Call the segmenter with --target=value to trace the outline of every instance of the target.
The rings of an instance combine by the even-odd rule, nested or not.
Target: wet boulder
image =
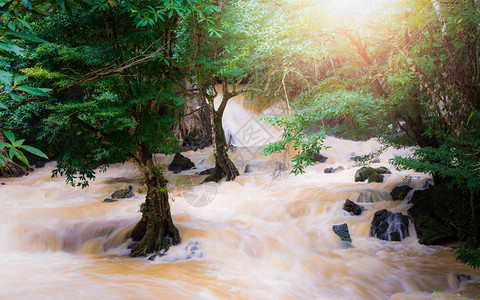
[[[175,154],[175,155],[173,160],[168,167],[168,170],[171,171],[176,174],[181,172],[195,167],[195,165],[191,160],[179,153]]]
[[[387,168],[383,166],[375,169],[378,173],[383,175],[384,174],[392,174],[392,172]]]
[[[458,201],[458,195],[454,195],[446,191],[439,192],[433,188],[422,190],[415,190],[409,202],[413,204],[408,213],[415,227],[419,243],[427,245],[436,245],[456,241],[457,237],[456,233],[451,231],[447,225],[447,220],[455,218],[455,212],[459,212],[460,208],[456,207],[463,202]]]
[[[409,235],[408,227],[409,221],[408,217],[399,213],[394,213],[390,212],[385,209],[376,212],[372,221],[370,229],[370,236],[376,237],[383,240],[392,241],[400,241]]]
[[[348,199],[347,199],[344,204],[343,209],[344,210],[351,213],[351,214],[359,216],[363,211],[364,209],[364,207],[359,205]]]
[[[312,155],[315,162],[319,162],[322,163],[324,162],[329,158],[317,152],[313,151],[312,153],[311,151],[311,155]]]
[[[250,164],[248,164],[245,166],[244,173],[250,173],[254,172],[254,166]]]
[[[126,189],[123,189],[115,191],[111,196],[111,198],[119,199],[122,198],[130,198],[134,197],[134,194],[132,190],[133,190],[132,186],[130,186]]]
[[[363,167],[356,171],[355,176],[354,178],[355,182],[362,182],[366,180],[368,180],[369,183],[374,182],[379,182],[379,183],[383,182],[384,176],[377,171],[376,169],[369,167]]]
[[[400,200],[404,200],[407,195],[413,188],[407,185],[401,185],[393,188],[393,189],[390,193],[391,196],[393,200],[397,201]]]
[[[340,166],[339,166],[336,168],[331,167],[327,168],[324,169],[324,173],[336,173],[344,170],[344,167]]]
[[[103,200],[103,203],[109,203],[116,202],[119,200],[115,200],[108,198],[107,198]]]
[[[474,277],[470,275],[458,274],[456,277],[459,283],[468,282],[473,281],[474,279]]]
[[[333,225],[332,228],[335,233],[339,236],[342,241],[350,243],[352,242],[351,238],[349,234],[348,226],[345,222],[344,224],[337,225]]]
[[[351,161],[358,162],[362,162],[360,161],[364,160],[364,156],[359,156],[354,154],[356,153],[352,153],[350,159]],[[377,159],[372,162],[373,163],[380,163],[380,159]]]

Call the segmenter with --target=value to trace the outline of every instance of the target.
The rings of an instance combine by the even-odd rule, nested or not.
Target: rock
[[[176,174],[181,172],[195,167],[195,165],[192,161],[181,154],[177,153],[178,154],[175,154],[174,158],[170,165],[168,166],[168,170],[171,171]]]
[[[440,198],[438,195],[442,193],[435,192],[435,188],[433,188],[422,190],[415,190],[410,201],[413,205],[408,211],[408,214],[414,224],[419,243],[427,245],[436,245],[456,241],[457,237],[456,233],[452,232],[447,226],[447,220],[455,217],[454,212],[460,208],[455,208],[455,205],[461,205],[461,201],[458,201],[458,196],[451,195],[447,192],[443,193],[446,194]]]
[[[336,173],[344,170],[344,167],[340,166],[339,166],[336,168],[331,167],[327,168],[324,169],[324,173]]]
[[[333,225],[332,228],[335,233],[340,237],[342,241],[351,243],[352,242],[351,239],[350,234],[349,236],[348,226],[345,222],[344,224],[337,225]]]
[[[311,155],[313,156],[315,162],[319,162],[321,163],[325,162],[328,158],[329,157],[324,156],[321,154],[317,152],[313,151],[312,153],[311,151]]]
[[[355,162],[361,162],[363,160],[363,156],[355,156],[355,153],[352,153],[350,159],[351,160]],[[373,163],[380,163],[380,159],[377,159],[372,162]]]
[[[254,171],[254,169],[253,165],[249,164],[248,163],[245,167],[244,173],[250,173]]]
[[[41,160],[35,163],[35,168],[41,168],[45,166],[45,161],[41,161]]]
[[[6,184],[2,182],[1,184],[0,182],[1,185],[5,185]]]
[[[398,200],[404,200],[407,195],[413,188],[407,185],[401,185],[393,188],[393,189],[390,193],[391,196],[393,200],[397,201]]]
[[[376,237],[383,240],[392,241],[400,241],[409,235],[408,227],[409,221],[408,217],[399,213],[394,213],[390,212],[385,209],[376,212],[372,221],[370,231],[370,236]]]
[[[198,175],[209,175],[213,173],[214,169],[215,168],[211,168],[207,169],[198,173]]]
[[[116,202],[119,200],[115,200],[108,198],[107,198],[103,200],[103,203],[109,203]]]
[[[329,173],[334,173],[334,168],[332,167],[328,167],[330,168],[325,168],[324,171],[324,173],[331,174]]]
[[[354,215],[359,215],[363,212],[364,208],[364,207],[359,205],[348,199],[347,199],[345,203],[344,204],[343,209],[348,212],[352,213]]]
[[[470,275],[466,275],[460,274],[456,276],[459,283],[473,281],[474,279],[474,277]]]
[[[134,193],[131,191],[133,190],[132,186],[130,186],[126,189],[122,189],[114,192],[111,196],[111,198],[117,198],[115,199],[124,198],[130,198],[134,197]]]
[[[368,179],[368,183],[375,182],[383,182],[384,176],[378,173],[379,172],[375,169],[370,167],[363,167],[356,171],[355,176],[355,182],[362,182]]]
[[[379,174],[392,174],[392,172],[387,168],[383,166],[375,169]]]
[[[144,202],[142,203],[141,204],[139,210],[142,214],[144,212],[146,203]]]

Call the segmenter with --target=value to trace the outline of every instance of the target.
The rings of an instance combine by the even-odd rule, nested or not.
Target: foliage
[[[0,167],[3,167],[5,165],[3,161],[11,162],[14,157],[15,157],[25,164],[25,165],[30,166],[27,159],[21,150],[27,151],[35,155],[48,159],[47,155],[40,150],[32,146],[24,145],[24,139],[16,140],[13,133],[9,131],[5,131],[3,134],[9,142],[0,142],[0,150],[5,148],[9,149],[6,156],[0,153]]]

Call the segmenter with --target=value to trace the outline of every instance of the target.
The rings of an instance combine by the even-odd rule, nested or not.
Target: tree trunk
[[[232,97],[232,94],[228,92],[226,84],[224,84],[223,98],[220,107],[216,110],[215,110],[213,98],[209,99],[208,102],[212,126],[213,149],[214,153],[215,163],[214,171],[203,182],[208,182],[212,181],[219,182],[221,179],[226,177],[227,182],[228,181],[234,180],[239,174],[238,170],[228,156],[227,150],[228,152],[229,145],[227,145],[222,123],[223,113],[228,100]]]
[[[3,159],[1,159],[4,165],[3,167],[0,167],[0,178],[19,177],[23,176],[28,174],[27,170],[23,167],[19,165],[14,162],[10,162]],[[4,149],[0,150],[0,153],[5,156],[8,157],[8,152],[5,147]],[[2,132],[0,130],[0,142],[4,142],[4,137]]]
[[[130,255],[134,257],[143,256],[148,254],[163,251],[164,254],[170,246],[178,244],[181,242],[179,231],[174,224],[171,215],[166,184],[166,180],[160,172],[156,170],[152,160],[152,156],[150,151],[143,151],[139,156],[139,161],[137,165],[142,173],[147,187],[147,193],[145,205],[141,219],[137,224],[134,229],[131,236],[134,241],[139,241],[133,247]]]

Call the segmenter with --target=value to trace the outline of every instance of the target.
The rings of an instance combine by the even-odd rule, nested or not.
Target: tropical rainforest
[[[416,199],[413,205],[423,211],[412,217],[421,245],[449,245],[458,260],[475,268],[480,266],[480,2],[476,0],[319,1],[311,0],[1,0],[0,59],[0,177],[20,177],[32,172],[32,165],[39,160],[56,162],[51,174],[80,190],[92,184],[97,176],[115,164],[131,162],[141,175],[145,198],[141,216],[131,232],[131,257],[163,253],[184,240],[171,215],[172,202],[165,165],[155,163],[155,154],[173,155],[188,147],[212,147],[214,167],[198,186],[235,181],[242,172],[232,159],[232,137],[224,134],[224,112],[238,94],[261,108],[276,106],[282,108],[283,114],[259,118],[282,131],[280,138],[263,146],[262,155],[292,152],[289,173],[299,177],[317,163],[314,154],[329,148],[325,142],[329,135],[356,141],[376,139],[382,146],[358,159],[358,166],[370,166],[388,149],[413,148],[410,155],[392,157],[389,162],[396,170],[411,170],[431,177],[430,185]],[[193,117],[195,121],[185,124],[185,120]]]

